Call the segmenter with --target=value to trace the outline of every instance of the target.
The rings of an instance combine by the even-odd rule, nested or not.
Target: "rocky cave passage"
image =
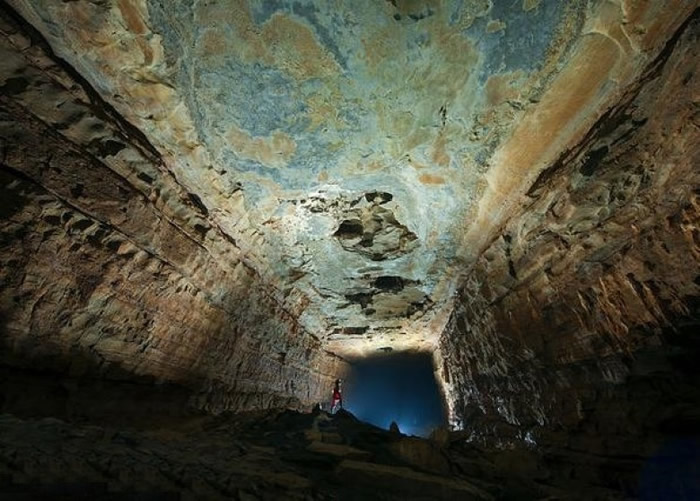
[[[700,391],[698,320],[700,175],[697,0],[356,1],[0,0],[0,496],[98,496],[195,499],[406,499],[698,498]],[[424,440],[373,428],[345,414],[308,413],[314,405],[327,400],[334,380],[352,372],[352,361],[388,353],[431,353],[449,424]]]
[[[433,359],[429,353],[390,353],[385,353],[353,361],[351,367],[342,384],[343,394],[343,407],[359,419],[385,429],[390,429],[392,423],[396,424],[401,432],[407,435],[428,437],[436,428],[444,427],[446,423],[444,404],[434,372]]]

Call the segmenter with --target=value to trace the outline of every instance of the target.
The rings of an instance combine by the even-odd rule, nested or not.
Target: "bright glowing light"
[[[429,354],[396,354],[369,358],[356,362],[345,383],[344,406],[358,418],[382,428],[388,429],[392,421],[396,422],[401,432],[409,435],[428,436],[433,429],[446,423],[443,404],[433,372],[432,359]]]

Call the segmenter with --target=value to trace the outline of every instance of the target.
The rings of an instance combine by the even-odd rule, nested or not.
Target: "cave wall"
[[[455,302],[455,308],[441,337],[436,358],[454,427],[464,430],[466,439],[502,446],[529,443],[610,457],[617,454],[632,458],[651,454],[666,435],[697,430],[700,387],[696,363],[700,347],[697,331],[700,246],[699,219],[700,156],[697,70],[699,25],[697,11],[676,32],[638,80],[625,91],[619,103],[607,111],[580,143],[566,151],[537,179],[520,202],[520,214],[510,219],[479,257]]]
[[[0,359],[6,384],[13,370],[48,371],[56,377],[98,377],[106,380],[168,383],[183,387],[189,396],[189,404],[208,411],[307,406],[324,398],[334,378],[345,371],[345,362],[323,350],[319,340],[299,326],[297,318],[304,299],[272,287],[250,266],[235,240],[219,228],[200,199],[183,188],[145,137],[110,107],[71,67],[55,56],[37,33],[0,5],[0,178],[1,182],[0,255]]]
[[[396,313],[416,331],[402,346],[431,339],[418,321],[426,309],[438,312],[440,326],[448,313],[391,266],[366,268],[346,257],[366,238],[343,239],[328,221],[311,232],[294,211],[327,212],[337,203],[295,192],[293,199],[270,198],[258,219],[251,218],[251,190],[242,186],[236,162],[212,162],[196,135],[168,73],[159,37],[141,24],[149,16],[133,2],[13,3],[81,73],[56,57],[35,30],[3,6],[0,73],[3,201],[0,305],[4,364],[70,374],[179,383],[195,394],[198,407],[214,410],[307,404],[321,399],[333,378],[346,370],[343,360],[324,352],[370,336],[379,316],[367,303],[367,289],[386,298],[388,318]],[[515,109],[497,121],[514,125],[501,133],[505,142],[485,164],[484,197],[469,198],[479,207],[453,227],[466,235],[460,252],[445,254],[451,272],[441,274],[441,297],[448,297],[468,261],[470,273],[457,298],[437,355],[453,420],[481,435],[522,437],[541,428],[576,427],[584,420],[582,406],[596,407],[601,396],[590,388],[617,391],[639,367],[647,350],[663,371],[670,364],[662,354],[686,338],[668,334],[682,322],[692,321],[697,263],[697,172],[695,21],[684,24],[663,51],[658,47],[691,7],[683,2],[650,3],[629,1],[582,4],[562,18],[573,24],[562,50],[577,40],[570,60],[561,54],[547,63],[564,70],[544,93],[532,92],[500,104]],[[292,226],[329,246],[333,273],[313,272],[322,277],[356,269],[362,280],[342,289],[298,288],[316,254],[300,250],[299,240],[285,233]],[[322,344],[328,304],[372,319],[330,331],[337,345]],[[569,139],[579,137],[607,103],[619,100],[581,141],[543,171],[522,199],[516,194]],[[372,205],[374,213],[393,223],[381,227],[404,229],[391,210]],[[407,246],[405,265],[411,267],[428,255]],[[410,207],[434,207],[423,198],[408,199]],[[435,116],[443,129],[449,124],[446,108]],[[638,79],[636,75],[658,49],[659,56]],[[526,11],[544,15],[555,1]],[[347,199],[351,207],[372,192]],[[284,232],[284,246],[268,235]],[[155,135],[151,121],[170,132]],[[450,204],[466,193],[449,191]],[[185,66],[192,54],[171,59]],[[350,170],[339,179],[355,180],[356,170]],[[338,210],[341,226],[350,212]],[[372,347],[389,348],[381,338]],[[397,287],[378,286],[386,278]],[[413,232],[400,232],[410,244]],[[478,133],[468,139],[481,146]],[[458,172],[474,175],[464,164]]]
[[[450,300],[466,269],[517,205],[518,195],[565,146],[577,140],[632,80],[693,6],[684,0],[488,1],[427,0],[384,2],[365,0],[354,2],[234,0],[195,3],[187,0],[108,0],[102,1],[6,0],[88,83],[157,149],[169,174],[207,209],[209,222],[236,241],[236,247],[262,280],[286,291],[285,308],[297,311],[300,324],[322,340],[327,349],[345,357],[363,356],[385,349],[433,349],[450,311]],[[398,285],[382,288],[387,279]]]

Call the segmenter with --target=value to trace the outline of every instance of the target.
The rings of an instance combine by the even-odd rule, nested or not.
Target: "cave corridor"
[[[353,362],[342,384],[343,407],[359,419],[388,430],[393,421],[403,434],[427,437],[433,430],[446,424],[443,400],[434,373],[432,357],[427,353],[400,353],[398,354],[382,354],[364,358]]]
[[[700,1],[689,0],[0,0],[0,499],[298,500],[367,499],[700,499],[700,83]],[[327,408],[335,380],[344,380],[345,409],[331,415]]]

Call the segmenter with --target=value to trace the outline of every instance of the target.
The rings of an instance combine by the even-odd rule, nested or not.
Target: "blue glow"
[[[388,430],[392,420],[396,422],[401,432],[408,435],[427,436],[435,428],[446,423],[442,399],[434,376],[432,360],[429,354],[398,354],[372,357],[355,362],[352,370],[345,382],[343,390],[344,407],[359,419]]]
[[[650,458],[646,461],[640,476],[639,499],[643,501],[650,500],[669,499],[688,500],[700,498],[700,439],[693,436],[679,436],[665,442],[661,448]]]

